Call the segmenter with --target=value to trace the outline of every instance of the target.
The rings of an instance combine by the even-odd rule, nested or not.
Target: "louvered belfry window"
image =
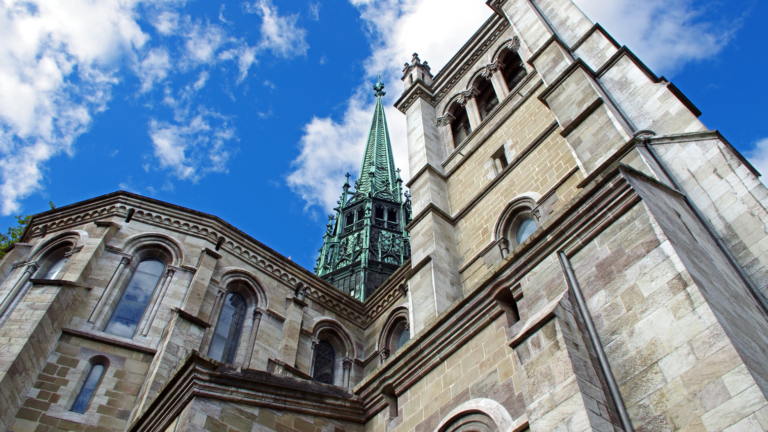
[[[314,377],[315,381],[326,384],[333,384],[334,380],[334,375],[335,351],[329,342],[325,341],[320,341],[315,349],[314,372]]]

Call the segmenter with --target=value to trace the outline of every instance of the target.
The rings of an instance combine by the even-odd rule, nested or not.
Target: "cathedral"
[[[569,0],[487,0],[489,18],[438,73],[416,54],[403,66],[403,92],[395,104],[406,126],[410,180],[405,184],[395,166],[379,82],[372,88],[377,101],[357,181],[339,179],[340,197],[328,223],[313,273],[214,215],[122,191],[36,214],[0,263],[0,430],[23,432],[84,431],[339,432],[768,431],[768,192],[757,171],[718,131],[706,128],[695,105],[672,83],[652,71]]]

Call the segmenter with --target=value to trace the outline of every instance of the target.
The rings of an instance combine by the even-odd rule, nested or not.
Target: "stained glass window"
[[[321,383],[330,384],[334,384],[334,375],[335,351],[329,342],[325,341],[320,341],[315,349],[314,372],[314,380]]]
[[[208,355],[213,358],[224,363],[233,363],[235,359],[238,344],[242,331],[244,320],[246,313],[246,302],[242,295],[238,293],[229,293],[226,297],[215,329]]]
[[[91,369],[71,409],[71,411],[79,413],[84,413],[100,381],[105,368],[103,364],[94,364]]]
[[[139,263],[113,313],[104,331],[108,333],[129,338],[132,338],[136,330],[158,282],[163,273],[165,266],[159,259],[151,258]]]

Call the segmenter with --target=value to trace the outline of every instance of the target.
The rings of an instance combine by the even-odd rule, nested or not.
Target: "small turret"
[[[426,61],[422,62],[417,53],[414,53],[410,64],[405,62],[402,80],[404,83],[404,91],[408,89],[419,80],[424,82],[427,86],[431,86],[433,77],[430,71],[431,69]]]

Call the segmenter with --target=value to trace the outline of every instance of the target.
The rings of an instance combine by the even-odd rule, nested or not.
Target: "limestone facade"
[[[768,431],[768,234],[768,191],[751,165],[717,132],[705,128],[694,105],[671,83],[657,76],[568,0],[489,0],[491,17],[437,75],[416,55],[404,68],[404,92],[396,104],[407,120],[413,218],[409,225],[412,257],[362,304],[217,217],[121,191],[34,216],[25,235],[0,264],[0,428],[16,431],[420,431]],[[141,262],[162,262],[162,269],[129,338],[108,328]],[[237,331],[229,332],[227,361],[212,347],[221,340],[217,329],[228,308],[239,308]],[[82,414],[73,409],[95,370],[103,370]],[[53,277],[46,277],[62,256],[67,261]],[[329,384],[315,382],[321,370]]]

